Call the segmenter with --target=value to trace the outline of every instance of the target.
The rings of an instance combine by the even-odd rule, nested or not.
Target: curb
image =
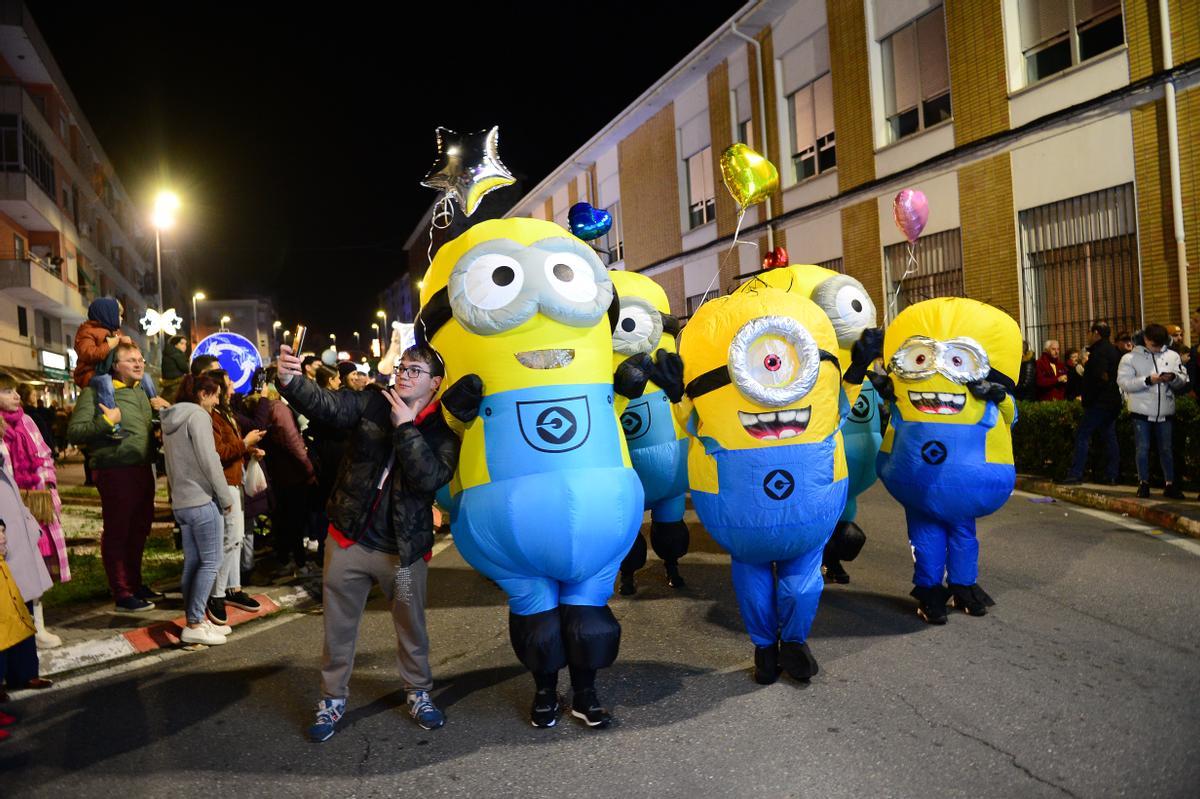
[[[1111,496],[1100,491],[1077,485],[1069,486],[1058,485],[1047,479],[1018,475],[1015,488],[1029,492],[1049,496],[1075,504],[1137,518],[1155,526],[1200,540],[1200,520],[1192,519],[1161,507],[1172,502],[1159,502]]]
[[[163,648],[174,648],[181,645],[179,638],[185,618],[181,617],[172,621],[158,622],[144,627],[105,637],[47,650],[39,650],[40,675],[60,678],[70,673],[103,665]],[[300,584],[273,599],[265,594],[257,594],[253,596],[262,606],[258,612],[251,613],[231,606],[227,608],[229,626],[236,627],[245,623],[274,616],[284,611],[309,606],[317,601],[305,585]]]

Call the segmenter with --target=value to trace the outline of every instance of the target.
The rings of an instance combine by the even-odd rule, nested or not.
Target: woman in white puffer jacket
[[[1169,337],[1163,325],[1151,324],[1143,332],[1144,342],[1122,357],[1118,369],[1117,382],[1126,399],[1134,423],[1136,459],[1139,480],[1138,497],[1149,497],[1149,453],[1151,436],[1155,437],[1165,481],[1164,498],[1183,499],[1183,494],[1174,483],[1174,468],[1172,444],[1172,422],[1175,411],[1175,395],[1185,393],[1189,387],[1185,368],[1178,354],[1166,348]]]

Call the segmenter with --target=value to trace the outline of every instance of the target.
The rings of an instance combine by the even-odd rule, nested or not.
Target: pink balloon
[[[926,197],[921,191],[913,189],[904,189],[897,194],[894,200],[893,209],[894,220],[897,227],[906,238],[910,244],[915,243],[928,221],[929,209]]]

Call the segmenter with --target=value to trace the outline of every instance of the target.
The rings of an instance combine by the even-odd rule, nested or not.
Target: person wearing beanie
[[[88,319],[79,328],[75,336],[74,347],[78,360],[73,376],[75,382],[81,389],[92,387],[100,408],[115,408],[115,389],[111,372],[113,368],[115,350],[118,344],[133,344],[132,339],[120,330],[124,308],[116,298],[102,297],[93,301],[88,307]],[[152,377],[144,374],[140,383],[149,398],[157,397],[157,392]],[[109,436],[118,439],[127,436],[119,421],[113,424]]]

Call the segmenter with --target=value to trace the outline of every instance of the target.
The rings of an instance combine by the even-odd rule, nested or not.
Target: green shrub
[[[1074,456],[1075,432],[1084,411],[1080,403],[1068,401],[1041,402],[1023,401],[1018,403],[1019,415],[1014,431],[1014,457],[1018,473],[1061,479],[1066,475]],[[1185,488],[1200,488],[1200,404],[1190,397],[1178,398],[1173,430],[1173,450],[1177,480]],[[1124,408],[1117,421],[1117,432],[1120,454],[1120,480],[1129,483],[1137,483],[1132,419]],[[1089,452],[1088,465],[1085,475],[1102,476],[1103,449],[1098,436],[1094,436]],[[1161,483],[1162,477],[1156,452],[1152,446],[1150,458],[1152,482]]]

